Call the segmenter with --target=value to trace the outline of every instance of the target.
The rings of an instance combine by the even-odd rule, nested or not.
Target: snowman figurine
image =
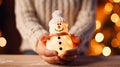
[[[46,48],[50,50],[56,50],[57,51],[59,56],[65,52],[67,50],[73,49],[75,45],[74,44],[70,34],[68,32],[68,24],[65,20],[62,15],[62,12],[58,10],[54,12],[53,11],[52,18],[49,23],[49,29],[50,35],[49,33],[49,38],[46,43]]]

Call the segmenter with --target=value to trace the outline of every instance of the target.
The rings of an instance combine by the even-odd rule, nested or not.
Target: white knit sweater
[[[35,46],[36,42],[43,34],[48,33],[48,23],[52,17],[52,12],[56,10],[62,10],[65,18],[69,23],[69,33],[74,34],[82,39],[82,43],[80,47],[81,51],[84,51],[89,48],[87,47],[86,47],[85,43],[90,41],[91,38],[95,27],[95,23],[96,5],[96,0],[15,0],[15,6],[16,24],[17,28],[19,31],[23,39],[22,43],[21,50],[31,49],[31,48],[35,49]]]

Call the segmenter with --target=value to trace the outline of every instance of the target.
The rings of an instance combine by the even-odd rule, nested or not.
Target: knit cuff
[[[44,34],[48,34],[48,32],[44,30],[39,30],[35,32],[34,33],[30,38],[30,42],[32,45],[31,46],[34,51],[36,51],[36,45],[39,38]]]

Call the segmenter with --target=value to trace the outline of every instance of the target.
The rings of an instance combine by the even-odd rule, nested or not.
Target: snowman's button
[[[59,39],[62,37],[58,36],[58,40]]]
[[[60,47],[59,50],[62,50],[62,47]]]
[[[62,44],[62,42],[59,42],[59,44]]]

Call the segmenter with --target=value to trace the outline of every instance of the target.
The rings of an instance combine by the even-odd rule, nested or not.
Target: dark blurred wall
[[[7,40],[7,45],[6,46],[2,48],[0,47],[2,49],[3,49],[2,53],[9,54],[16,54],[20,53],[19,49],[21,41],[21,38],[19,33],[16,28],[15,18],[14,9],[14,0],[3,0],[2,5],[0,7],[0,25],[3,35]]]

